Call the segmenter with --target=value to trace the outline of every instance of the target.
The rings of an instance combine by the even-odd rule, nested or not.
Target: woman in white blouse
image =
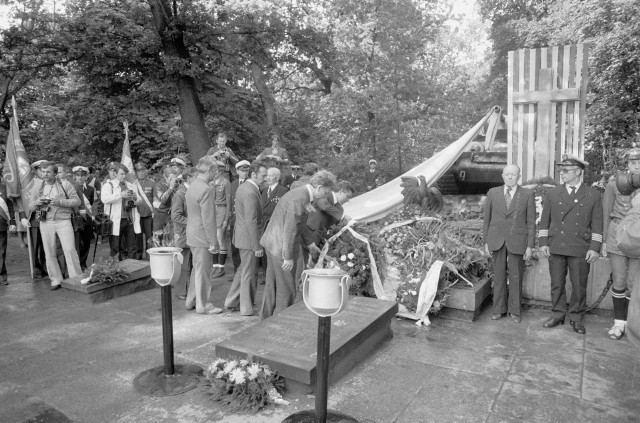
[[[120,260],[128,258],[135,258],[137,248],[136,243],[136,234],[141,233],[140,218],[137,207],[141,200],[136,194],[136,189],[133,183],[124,180],[129,171],[126,166],[116,163],[109,164],[110,177],[115,174],[115,178],[112,178],[102,185],[101,200],[104,204],[104,212],[109,215],[110,220],[113,222],[111,234],[109,238],[110,246],[110,256],[118,256]]]

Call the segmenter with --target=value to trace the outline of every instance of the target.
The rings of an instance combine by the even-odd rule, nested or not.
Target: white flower
[[[225,373],[222,371],[218,371],[216,375],[214,376],[218,379],[222,379],[223,378]]]
[[[257,378],[259,374],[260,370],[260,367],[256,364],[254,364],[247,368],[248,374],[248,378],[249,380],[253,380]]]
[[[365,265],[363,265],[361,266],[363,271],[367,269],[366,268]]]
[[[265,367],[264,370],[265,376],[269,377],[270,375],[271,377],[272,373],[268,367]]]
[[[223,359],[219,358],[213,362],[212,367],[218,367],[218,365],[226,363],[227,362]]]
[[[353,262],[349,262],[347,263],[348,267],[352,268],[353,267],[354,267],[355,264]]]
[[[245,382],[245,375],[244,371],[240,368],[234,368],[229,377],[229,380],[237,384],[241,384]]]
[[[237,363],[235,360],[232,360],[227,363],[224,368],[224,373],[230,373],[236,367]]]
[[[412,290],[408,292],[412,293],[410,294],[413,295],[417,295],[417,292],[414,290]]]
[[[241,366],[247,366],[249,363],[250,362],[245,359],[241,359],[243,360],[239,360],[241,361],[239,362]]]
[[[347,259],[345,255],[341,255],[340,260],[342,261],[346,261]]]
[[[353,253],[350,253],[346,256],[351,260],[355,257]]]

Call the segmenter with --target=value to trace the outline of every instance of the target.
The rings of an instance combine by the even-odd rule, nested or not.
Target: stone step
[[[269,365],[285,378],[287,390],[300,393],[310,393],[315,389],[316,375],[318,317],[306,308],[302,301],[293,305],[279,314],[259,322],[215,346],[216,356],[223,358],[231,357],[252,359]],[[351,297],[345,310],[332,318],[330,350],[329,383],[337,381],[351,369],[377,349],[380,344],[393,336],[389,324],[399,308],[395,302],[362,297]]]

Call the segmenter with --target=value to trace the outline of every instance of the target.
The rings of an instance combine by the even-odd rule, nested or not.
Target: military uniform
[[[600,252],[602,241],[603,217],[601,195],[596,189],[585,186],[582,182],[574,195],[570,194],[566,185],[560,185],[547,191],[540,222],[539,241],[540,246],[548,246],[550,251],[549,266],[551,281],[552,308],[554,317],[563,317],[567,312],[567,305],[565,288],[567,269],[571,280],[572,290],[568,312],[571,322],[581,321],[582,315],[586,308],[586,289],[590,265],[585,259],[588,250]]]

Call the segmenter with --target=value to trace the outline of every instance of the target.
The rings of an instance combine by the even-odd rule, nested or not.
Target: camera
[[[619,192],[623,195],[628,195],[632,194],[635,190],[640,188],[640,174],[624,173],[619,173],[616,177],[616,186]]]
[[[46,221],[47,215],[48,207],[46,207],[40,208],[40,207],[36,209],[35,214],[35,218],[38,222],[42,221]]]

